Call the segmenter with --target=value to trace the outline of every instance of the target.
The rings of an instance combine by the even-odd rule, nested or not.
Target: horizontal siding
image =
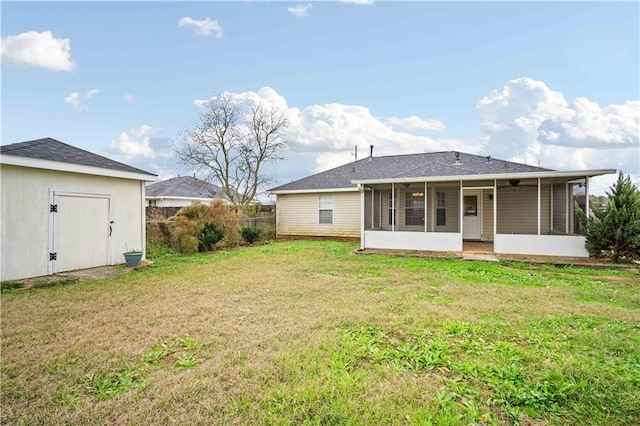
[[[497,198],[498,209],[497,226],[497,230],[499,234],[537,234],[537,187],[531,186],[521,186],[516,188],[507,187],[498,191]],[[541,234],[550,234],[550,185],[543,185],[541,189]]]
[[[494,209],[493,204],[493,200],[489,198],[492,193],[493,195],[493,190],[482,190],[482,207],[483,211],[482,214],[483,222],[482,239],[485,241],[493,241],[493,213]]]
[[[333,224],[319,224],[319,194],[283,194],[277,196],[277,232],[278,236],[294,235],[309,236],[348,237],[360,237],[360,192],[348,192],[346,193],[333,193]]]
[[[553,231],[559,233],[565,233],[567,229],[566,212],[567,214],[567,201],[566,197],[567,193],[567,185],[563,183],[553,185]]]

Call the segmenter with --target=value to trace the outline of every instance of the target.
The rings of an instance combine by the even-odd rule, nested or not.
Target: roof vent
[[[491,157],[490,155],[486,157],[487,159],[487,161],[485,162],[490,163],[492,162]]]
[[[460,154],[459,152],[455,152],[455,159],[454,164],[456,165],[460,165],[462,164],[460,158]]]

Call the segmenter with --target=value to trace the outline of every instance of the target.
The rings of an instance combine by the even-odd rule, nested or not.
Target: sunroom
[[[354,180],[360,191],[361,203],[361,248],[458,252],[478,246],[475,242],[482,242],[483,251],[508,254],[586,257],[585,238],[581,235],[575,211],[576,202],[584,211],[589,211],[589,179],[594,176],[615,173],[615,170],[589,170],[574,172],[545,171],[532,173],[511,173],[505,174],[437,177]]]

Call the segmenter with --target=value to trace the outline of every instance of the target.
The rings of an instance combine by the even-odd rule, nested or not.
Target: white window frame
[[[329,225],[333,224],[333,194],[320,194],[318,199],[319,203],[319,210],[318,223],[321,225]],[[323,218],[323,212],[326,215]],[[330,215],[328,218],[326,217],[329,213]]]

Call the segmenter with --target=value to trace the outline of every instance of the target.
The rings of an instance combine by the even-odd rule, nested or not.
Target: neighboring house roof
[[[151,184],[146,187],[146,198],[179,198],[202,199],[207,199],[220,198],[228,201],[228,197],[224,193],[221,187],[196,178],[191,176],[183,176],[169,179]]]
[[[83,166],[94,167],[132,173],[144,174],[151,176],[155,175],[145,171],[90,152],[64,143],[52,138],[44,138],[1,146],[0,147],[0,154],[33,159],[44,160]]]
[[[365,158],[271,189],[270,192],[333,189],[353,189],[358,185],[353,181],[380,179],[397,179],[417,177],[421,178],[443,176],[461,176],[522,173],[549,172],[553,170],[482,156],[451,151],[441,152],[387,156]],[[460,160],[456,165],[456,158]]]

